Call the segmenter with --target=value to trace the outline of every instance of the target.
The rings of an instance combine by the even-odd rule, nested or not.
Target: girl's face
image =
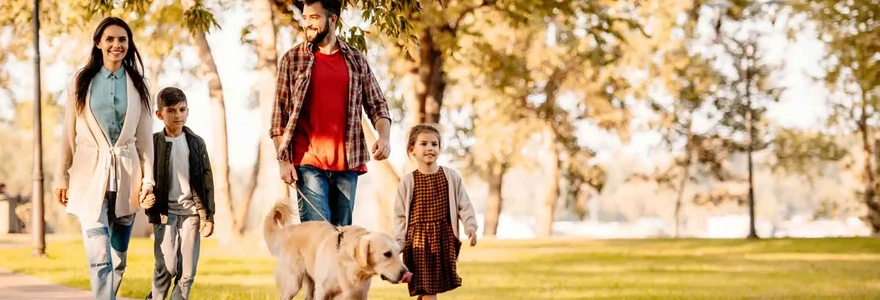
[[[114,64],[121,63],[127,53],[129,45],[129,38],[126,31],[122,27],[115,25],[110,25],[105,28],[100,39],[96,45],[101,51],[105,62],[114,63]]]
[[[411,151],[412,154],[420,165],[425,165],[429,166],[435,164],[440,152],[440,143],[439,136],[434,133],[420,133],[417,137]]]

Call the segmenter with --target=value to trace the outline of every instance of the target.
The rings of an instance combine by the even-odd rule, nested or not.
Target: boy
[[[188,116],[187,98],[179,88],[169,87],[160,91],[157,97],[157,117],[165,123],[164,130],[153,135],[155,154],[154,171],[156,182],[152,201],[147,201],[146,212],[154,230],[154,244],[155,266],[151,292],[145,299],[165,299],[173,277],[175,286],[170,299],[188,299],[196,272],[200,249],[200,233],[205,237],[209,237],[213,232],[213,216],[214,212],[212,171],[204,141],[184,125]]]

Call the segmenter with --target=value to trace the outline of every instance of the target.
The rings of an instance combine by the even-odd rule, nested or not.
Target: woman
[[[148,91],[142,71],[143,64],[133,41],[131,28],[120,18],[108,17],[99,24],[93,35],[94,44],[87,65],[79,71],[68,91],[68,99],[62,136],[61,156],[56,197],[58,202],[66,207],[66,212],[77,216],[80,220],[89,266],[91,287],[96,299],[115,299],[126,265],[127,250],[134,218],[141,205],[152,206],[143,202],[153,190],[153,147],[151,135],[153,121]]]

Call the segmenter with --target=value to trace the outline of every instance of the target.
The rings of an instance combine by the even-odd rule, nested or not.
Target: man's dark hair
[[[328,18],[333,14],[340,16],[342,5],[341,0],[304,0],[300,1],[295,1],[296,7],[302,12],[305,5],[311,5],[320,2],[322,6],[327,13]]]
[[[165,107],[173,106],[181,102],[187,102],[186,96],[183,91],[178,88],[174,87],[166,87],[160,91],[157,97],[157,101],[158,109],[160,110]]]

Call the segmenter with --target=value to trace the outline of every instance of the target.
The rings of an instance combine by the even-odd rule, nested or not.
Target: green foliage
[[[208,32],[214,28],[220,28],[212,12],[208,11],[202,1],[190,0],[184,0],[180,5],[186,9],[180,10],[167,10],[164,12],[180,12],[176,19],[178,23],[184,26],[192,32]],[[107,15],[112,15],[114,9],[120,8],[125,12],[129,12],[141,16],[151,13],[151,9],[153,6],[153,0],[127,0],[121,1],[121,8],[116,1],[101,0],[92,2],[88,9],[90,13],[106,16]],[[165,6],[160,4],[160,11],[162,6]]]
[[[771,167],[773,171],[778,172],[783,171],[795,174],[802,174],[810,177],[823,175],[823,163],[830,161],[839,161],[848,155],[847,151],[834,136],[814,131],[805,131],[793,129],[782,129],[774,136],[773,147],[773,151],[776,161]]]

